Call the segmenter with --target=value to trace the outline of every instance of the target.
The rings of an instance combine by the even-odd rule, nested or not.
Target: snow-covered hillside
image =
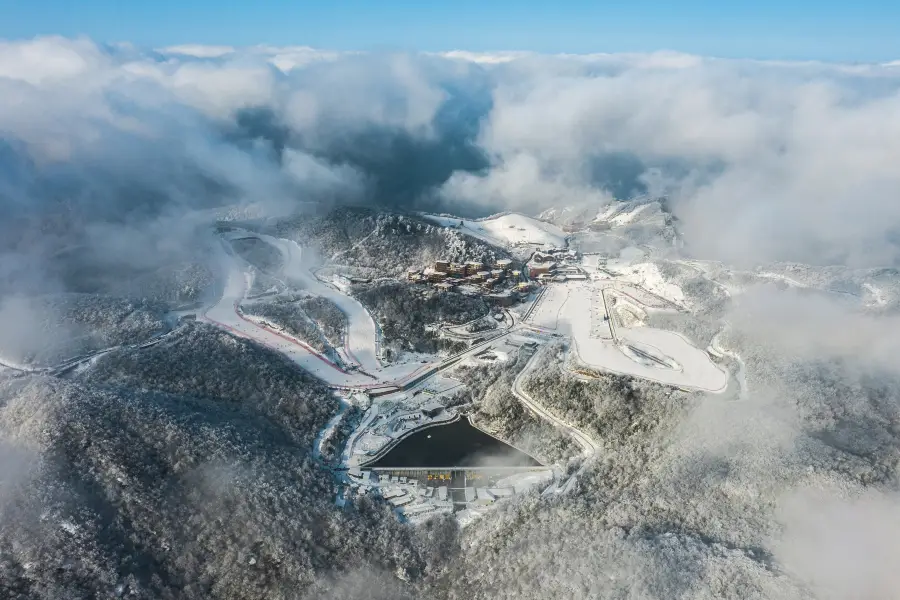
[[[509,213],[481,220],[468,220],[450,216],[422,215],[427,219],[447,227],[457,228],[461,232],[496,245],[541,248],[546,249],[566,246],[566,233],[558,226],[548,222],[516,213]]]

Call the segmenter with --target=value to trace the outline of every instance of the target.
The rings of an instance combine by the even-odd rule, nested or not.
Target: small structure
[[[476,273],[480,271],[484,270],[484,264],[478,261],[470,261],[466,263],[467,270],[470,274],[472,273]]]
[[[480,487],[476,488],[476,492],[478,500],[493,502],[496,498],[493,493],[488,490],[488,488]]]
[[[508,259],[500,259],[495,262],[495,267],[499,269],[505,270],[510,268],[512,264],[512,260]]]
[[[454,263],[450,265],[448,272],[449,275],[455,277],[464,277],[467,273],[467,269],[466,265],[458,264]]]
[[[437,402],[431,402],[421,407],[421,411],[424,416],[428,418],[433,418],[442,412],[444,409],[443,405]]]
[[[555,265],[552,263],[541,263],[543,264],[531,265],[529,269],[529,277],[538,277],[543,274],[548,274],[552,270]]]
[[[439,260],[434,262],[434,270],[438,272],[445,273],[449,272],[451,265],[452,264],[448,261]]]
[[[456,286],[451,283],[445,281],[443,282],[437,283],[434,287],[440,291],[449,292],[453,292]]]
[[[511,306],[516,303],[517,297],[511,293],[507,292],[503,293],[489,294],[486,299],[496,306],[507,307]]]
[[[444,281],[447,277],[447,273],[434,270],[430,271],[426,270],[425,275],[429,281],[435,283]]]
[[[491,270],[491,275],[493,278],[498,279],[503,278],[505,272],[501,269],[494,269],[496,270]]]

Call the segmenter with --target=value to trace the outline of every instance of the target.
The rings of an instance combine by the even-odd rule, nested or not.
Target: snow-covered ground
[[[382,368],[377,356],[377,328],[371,316],[357,300],[318,280],[309,269],[315,265],[309,260],[304,261],[303,249],[296,242],[264,235],[257,235],[260,239],[279,249],[283,256],[284,261],[282,271],[284,277],[296,283],[310,293],[326,298],[340,308],[348,320],[346,342],[346,348],[349,358],[356,363],[365,371],[373,374]]]
[[[566,234],[557,226],[543,221],[515,213],[511,213],[500,216],[482,220],[470,220],[425,214],[425,218],[446,227],[458,227],[462,222],[461,232],[483,240],[489,243],[500,246],[513,245],[541,247],[546,248],[566,247]]]
[[[566,303],[569,295],[570,287],[565,285],[552,285],[547,287],[543,294],[539,298],[535,307],[528,320],[529,324],[541,329],[557,330],[559,325],[559,319],[562,309]]]
[[[615,225],[624,225],[633,222],[638,215],[650,206],[649,204],[643,204],[625,211],[620,212],[608,220]]]
[[[0,358],[0,367],[11,371],[30,372],[38,371],[39,370],[32,366],[20,363],[17,361],[1,357]]]
[[[642,260],[648,255],[648,251],[637,246],[628,246],[620,249],[618,257],[610,258],[607,262],[607,268],[611,270],[619,270],[624,269]]]
[[[621,280],[637,284],[638,286],[675,304],[681,306],[685,306],[685,299],[682,291],[677,285],[667,282],[662,276],[656,264],[650,263],[641,263],[620,269]]]
[[[552,481],[553,477],[553,471],[549,470],[533,471],[513,474],[497,481],[493,487],[496,488],[513,488],[518,495],[533,487],[544,485]]]
[[[648,327],[615,328],[616,341],[604,335],[605,311],[596,296],[602,293],[598,282],[569,282],[550,285],[529,320],[530,324],[542,330],[552,330],[571,337],[579,360],[590,367],[639,377],[671,385],[717,392],[724,390],[727,384],[727,374],[710,360],[705,352],[695,347],[685,338],[677,333]]]
[[[344,310],[350,320],[347,347],[366,373],[351,371],[346,372],[301,341],[283,333],[263,326],[239,314],[237,309],[249,288],[249,274],[235,258],[226,254],[222,258],[228,273],[222,297],[200,317],[234,333],[257,341],[283,354],[301,367],[332,386],[370,388],[402,382],[433,365],[412,362],[381,367],[375,356],[376,334],[374,322],[362,306],[355,300],[320,282],[306,269],[302,267],[300,251],[291,249],[294,243],[276,238],[265,238],[270,243],[279,242],[278,246],[289,250],[290,277],[295,277],[307,290],[327,297]]]
[[[868,283],[864,283],[863,287],[867,294],[867,299],[865,303],[867,306],[874,307],[882,307],[886,305],[887,301],[884,293],[880,288]]]
[[[236,309],[248,289],[247,275],[234,261],[230,261],[226,283],[222,296],[217,303],[206,311],[203,318],[225,328],[238,335],[252,339],[281,353],[304,369],[331,385],[340,386],[348,386],[372,384],[373,378],[354,372],[344,372],[311,349],[289,338],[241,317]]]
[[[313,449],[313,456],[318,459],[322,457],[322,445],[333,433],[343,418],[349,406],[347,402],[341,401],[338,412],[331,418],[324,429],[320,431],[314,442]]]

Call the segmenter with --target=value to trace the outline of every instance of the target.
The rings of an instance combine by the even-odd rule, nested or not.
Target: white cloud
[[[165,54],[179,55],[198,58],[218,58],[235,52],[235,48],[228,46],[221,46],[199,45],[187,44],[189,45],[181,45],[171,46],[159,49],[159,52]]]
[[[771,64],[758,62],[715,60],[673,54],[617,55],[569,60],[558,57],[525,58],[494,68],[493,108],[483,124],[479,141],[501,174],[530,161],[530,178],[554,185],[567,181],[571,205],[595,200],[584,192],[593,185],[588,166],[594,157],[623,152],[667,173],[676,213],[681,217],[690,247],[702,256],[736,261],[788,259],[856,264],[888,264],[900,257],[894,233],[900,218],[900,172],[893,165],[900,152],[900,80],[896,71],[871,64],[858,73],[823,64]],[[492,196],[498,197],[496,173],[486,174]],[[515,179],[507,196],[520,196]],[[456,193],[454,180],[447,195]]]
[[[867,265],[892,264],[899,256],[896,228],[900,220],[900,172],[893,166],[900,151],[900,71],[889,65],[839,65],[720,60],[675,53],[550,56],[516,52],[480,53],[457,51],[435,55],[340,53],[309,48],[176,46],[145,54],[134,48],[103,49],[84,39],[40,38],[30,42],[0,43],[0,130],[4,136],[24,141],[40,160],[64,160],[90,147],[100,147],[111,131],[145,137],[165,137],[181,129],[230,123],[243,108],[264,108],[309,150],[320,151],[374,129],[435,141],[435,119],[452,99],[454,113],[478,123],[476,139],[465,139],[487,155],[493,167],[481,173],[457,172],[442,189],[443,197],[502,208],[541,209],[556,205],[600,205],[610,200],[609,183],[617,174],[596,175],[596,162],[610,155],[626,155],[652,175],[656,191],[670,193],[691,253],[738,262],[789,260]]]
[[[92,42],[82,39],[73,40],[56,37],[47,37],[28,42],[0,42],[0,78],[5,78],[22,81],[34,85],[57,82],[61,80],[71,80],[106,67],[110,61]]]
[[[900,573],[895,566],[900,563],[900,504],[896,496],[873,490],[865,491],[834,486],[830,489],[801,489],[783,498],[780,514],[784,527],[783,535],[776,545],[777,556],[787,570],[804,582],[820,600],[848,600],[860,598],[900,598]]]
[[[454,50],[435,54],[445,58],[489,65],[507,63],[519,59],[535,55],[533,53],[521,51],[491,52],[474,52],[462,50]]]

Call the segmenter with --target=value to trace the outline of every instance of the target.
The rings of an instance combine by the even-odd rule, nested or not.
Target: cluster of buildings
[[[577,252],[565,249],[552,249],[546,252],[535,252],[530,261],[526,266],[529,277],[541,283],[570,281],[571,280],[584,280],[588,277],[577,264],[578,258]]]
[[[371,493],[381,496],[392,506],[397,514],[407,520],[414,522],[428,518],[436,514],[453,514],[454,504],[449,492],[449,480],[442,485],[424,485],[416,478],[381,472],[350,469],[348,476],[349,485],[340,492],[338,504],[342,504],[355,494],[364,495]]]
[[[417,522],[441,513],[451,514],[459,510],[481,510],[499,501],[524,493],[536,483],[546,483],[548,471],[537,471],[510,477],[501,471],[490,476],[476,472],[467,472],[465,479],[459,476],[461,472],[457,472],[457,485],[462,487],[452,487],[454,478],[450,472],[443,473],[422,471],[407,471],[400,469],[389,471],[372,471],[356,468],[350,468],[343,486],[336,488],[339,505],[343,505],[355,495],[379,495],[392,506],[396,514],[408,521]]]
[[[519,292],[526,293],[531,290],[528,283],[523,277],[522,270],[514,269],[513,261],[509,259],[498,259],[492,264],[487,264],[477,261],[458,263],[442,260],[435,261],[433,265],[422,270],[413,268],[408,271],[407,277],[410,282],[433,284],[435,288],[445,291],[454,291],[460,288],[464,290],[477,290],[488,293],[500,289],[505,290],[511,302],[516,298],[508,292]]]

